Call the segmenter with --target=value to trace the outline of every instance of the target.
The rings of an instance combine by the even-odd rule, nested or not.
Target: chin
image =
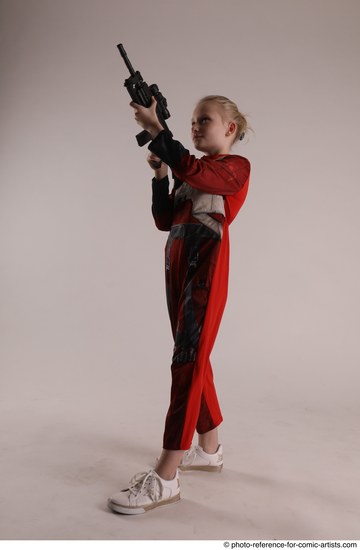
[[[205,146],[205,148],[198,145],[194,145],[195,149],[200,152],[202,152],[206,154],[208,154],[206,148]]]

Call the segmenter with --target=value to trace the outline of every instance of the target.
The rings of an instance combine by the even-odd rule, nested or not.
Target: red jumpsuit
[[[210,357],[227,299],[229,259],[229,242],[228,227],[237,214],[245,200],[249,186],[250,164],[246,158],[236,155],[219,155],[207,156],[197,159],[177,141],[173,139],[170,133],[164,130],[149,144],[149,149],[159,157],[171,168],[174,178],[174,187],[169,195],[169,179],[153,180],[152,214],[159,230],[170,231],[165,250],[165,269],[167,302],[174,341],[174,346],[171,369],[172,379],[170,404],[166,419],[162,448],[170,450],[186,450],[190,447],[195,430],[201,434],[217,427],[223,420],[215,390]]]

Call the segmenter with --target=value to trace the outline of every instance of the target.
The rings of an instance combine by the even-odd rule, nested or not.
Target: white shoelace
[[[159,500],[162,496],[163,488],[160,479],[156,476],[154,471],[150,470],[149,472],[142,472],[137,474],[130,480],[128,488],[130,492],[136,496],[139,494],[145,495],[155,502]]]

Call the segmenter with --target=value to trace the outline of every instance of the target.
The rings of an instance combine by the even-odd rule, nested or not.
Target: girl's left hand
[[[159,121],[156,113],[156,109],[157,103],[153,96],[151,106],[148,108],[140,105],[134,102],[130,102],[130,106],[134,109],[135,119],[140,126],[145,130],[150,133],[153,138],[161,131],[163,130],[163,128]]]

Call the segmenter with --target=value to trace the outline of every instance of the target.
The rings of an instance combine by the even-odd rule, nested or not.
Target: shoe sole
[[[223,468],[223,464],[215,466],[208,465],[206,466],[197,466],[193,465],[185,466],[181,466],[181,465],[178,467],[180,471],[196,471],[217,472],[221,472]]]
[[[176,503],[180,500],[180,493],[169,499],[157,502],[141,507],[129,507],[121,505],[118,505],[109,499],[108,502],[108,507],[113,511],[121,514],[130,515],[137,515],[142,514],[153,509],[164,505]]]

